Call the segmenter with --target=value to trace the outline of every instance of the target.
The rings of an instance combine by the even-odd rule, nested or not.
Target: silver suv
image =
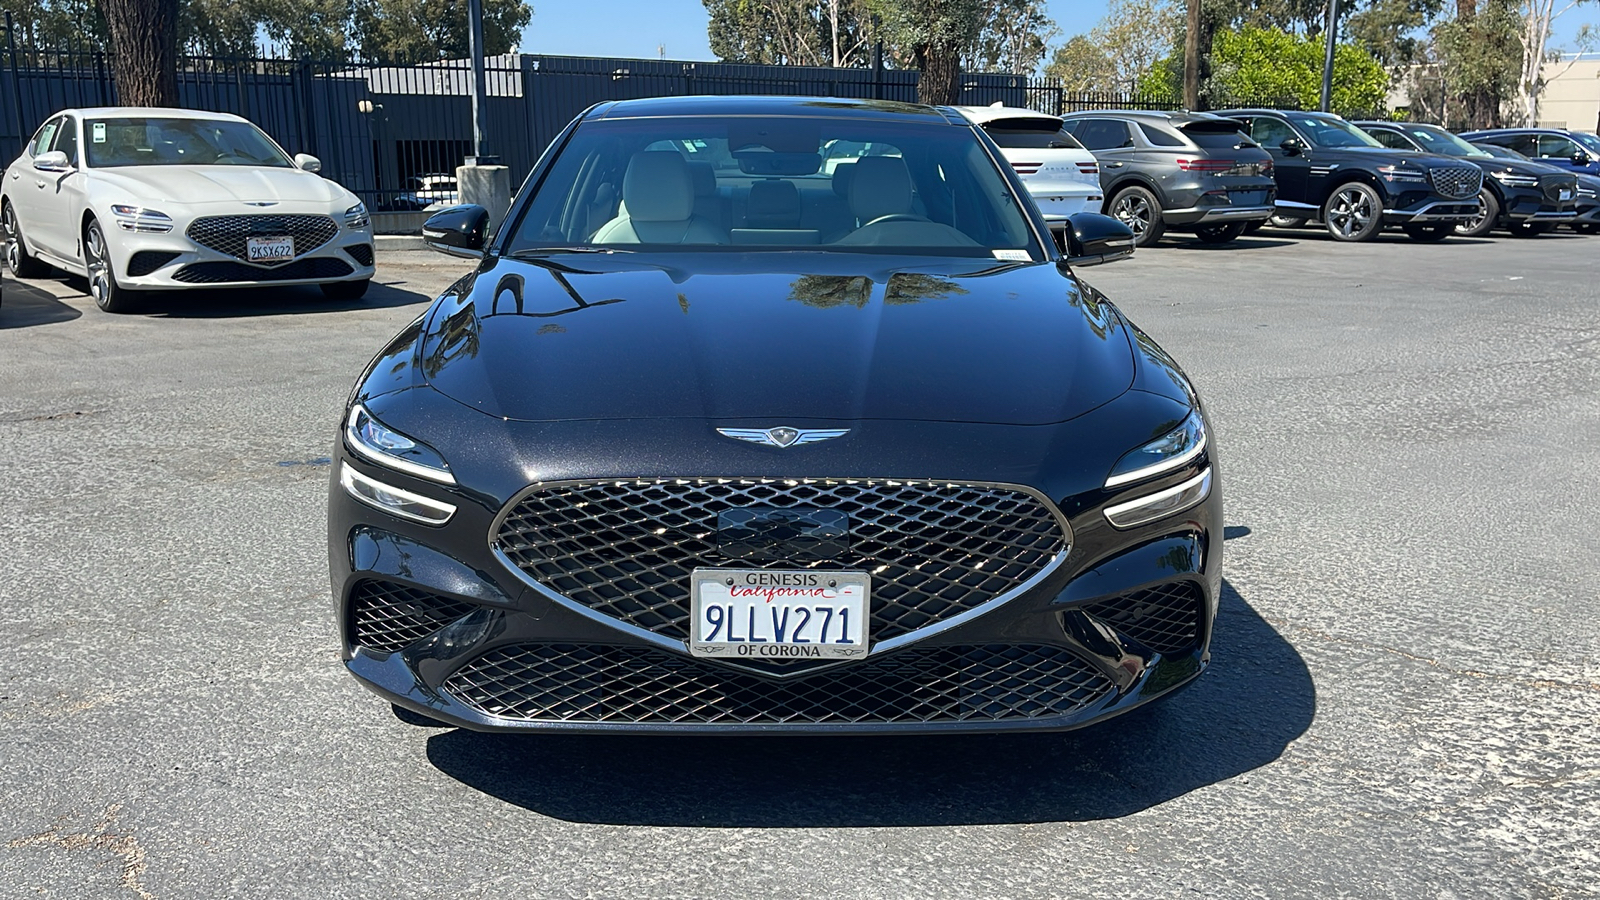
[[[1226,243],[1240,236],[1249,226],[1261,224],[1273,214],[1276,191],[1272,156],[1242,132],[1240,122],[1203,113],[1116,110],[1067,113],[1063,127],[1098,158],[1106,201],[1104,211],[1132,227],[1139,247],[1155,243],[1168,229],[1191,230],[1205,243]]]

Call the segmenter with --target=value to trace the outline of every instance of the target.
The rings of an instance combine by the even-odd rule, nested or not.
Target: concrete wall
[[[1538,124],[1542,126],[1594,131],[1600,126],[1600,54],[1589,53],[1568,56],[1559,61],[1547,63],[1543,69],[1547,83],[1540,103]]]

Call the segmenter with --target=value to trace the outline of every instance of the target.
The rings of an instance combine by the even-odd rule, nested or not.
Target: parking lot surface
[[[495,736],[406,725],[346,675],[337,657],[323,521],[332,443],[346,391],[373,351],[469,265],[433,254],[386,253],[367,299],[332,305],[314,290],[172,296],[131,317],[99,313],[76,280],[7,283],[0,329],[0,591],[7,647],[0,674],[0,898],[386,897],[814,898],[1234,897],[1564,898],[1600,895],[1600,561],[1593,522],[1600,495],[1600,316],[1596,238],[1335,244],[1317,231],[1266,231],[1223,248],[1176,239],[1085,275],[1183,362],[1209,403],[1223,458],[1228,527],[1226,584],[1209,673],[1170,701],[1095,729],[1048,736],[796,739]]]

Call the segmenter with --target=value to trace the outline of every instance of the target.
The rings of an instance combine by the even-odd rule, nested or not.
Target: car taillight
[[[1175,161],[1181,170],[1210,174],[1222,174],[1230,172],[1241,165],[1235,161],[1223,159],[1188,159],[1180,158]]]
[[[1078,162],[1077,166],[1081,174],[1090,175],[1098,175],[1098,166],[1096,162]]]

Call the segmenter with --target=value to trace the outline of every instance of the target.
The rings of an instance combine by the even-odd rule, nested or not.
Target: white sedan
[[[955,107],[970,121],[984,129],[1019,176],[1042,213],[1051,218],[1083,212],[1100,213],[1103,202],[1098,164],[1094,156],[1070,134],[1062,130],[1062,118],[1027,109],[1006,107],[996,104],[988,107]]]
[[[17,277],[38,277],[53,267],[86,277],[95,303],[108,312],[128,311],[139,291],[314,284],[333,300],[361,298],[374,272],[372,229],[367,209],[353,193],[318,174],[320,163],[308,155],[289,156],[253,123],[233,115],[174,109],[143,108],[68,109],[48,119],[0,181],[0,229],[4,230],[6,262]]]

